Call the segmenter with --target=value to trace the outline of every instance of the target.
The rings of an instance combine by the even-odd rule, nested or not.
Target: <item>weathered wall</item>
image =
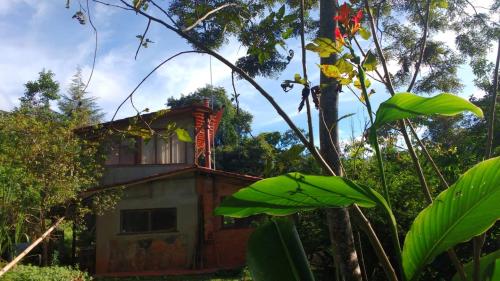
[[[251,181],[230,178],[221,176],[207,175],[201,175],[197,177],[197,189],[203,196],[204,235],[204,263],[206,267],[224,269],[236,268],[245,265],[245,257],[247,241],[254,228],[226,229],[222,229],[222,216],[213,216],[213,211],[220,203],[220,199],[231,195],[240,189],[252,183]]]
[[[96,232],[96,274],[118,272],[159,271],[173,269],[190,269],[192,262],[196,238],[198,211],[194,177],[191,173],[182,178],[155,181],[145,184],[128,187],[124,192],[124,196],[115,209],[97,217]],[[168,208],[177,207],[177,232],[140,234],[120,234],[120,210],[154,208]]]

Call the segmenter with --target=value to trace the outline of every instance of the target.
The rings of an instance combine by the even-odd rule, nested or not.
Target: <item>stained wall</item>
[[[188,269],[192,267],[193,257],[196,240],[198,213],[197,197],[193,175],[185,175],[185,177],[165,180],[160,180],[144,184],[132,186],[125,189],[121,200],[115,209],[97,217],[96,228],[96,273],[157,271],[176,269]],[[172,208],[177,208],[177,231],[171,232],[146,233],[138,234],[128,234],[120,233],[120,211],[134,209]]]

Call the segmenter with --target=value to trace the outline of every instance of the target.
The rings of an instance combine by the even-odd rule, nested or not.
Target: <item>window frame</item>
[[[188,148],[188,144],[179,140],[176,141],[184,143],[183,145],[183,152],[180,152],[185,155],[183,155],[183,161],[173,162],[173,152],[174,148],[173,143],[174,136],[172,135],[168,137],[168,140],[163,139],[164,143],[168,144],[168,148],[169,162],[165,163],[160,163],[159,156],[159,149],[158,144],[159,146],[160,141],[158,140],[159,136],[158,134],[154,134],[153,139],[149,141],[154,141],[154,163],[144,163],[143,159],[144,147],[144,139],[140,137],[140,150],[139,165],[158,165],[181,164],[188,164],[188,154],[187,152]]]
[[[122,235],[147,234],[156,233],[173,233],[178,232],[178,216],[177,218],[178,213],[176,207],[169,207],[165,208],[155,208],[133,209],[124,209],[120,210],[120,219],[119,234]],[[148,224],[147,230],[143,231],[124,231],[124,225],[125,213],[129,213],[132,212],[147,212],[148,221],[147,226]],[[172,228],[157,230],[152,230],[152,212],[160,210],[169,210],[173,211],[175,220]]]

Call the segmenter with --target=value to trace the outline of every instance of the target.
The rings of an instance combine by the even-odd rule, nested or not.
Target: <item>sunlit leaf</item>
[[[329,65],[323,64],[325,65],[320,65],[320,68],[324,75],[328,77],[337,79],[341,77],[341,73],[337,67],[333,65]]]
[[[348,62],[344,59],[339,59],[335,64],[335,65],[341,73],[348,73],[352,72],[354,67],[353,66],[352,64]]]
[[[362,27],[359,29],[359,33],[362,38],[366,40],[368,40],[371,36],[371,32],[368,30]]]
[[[354,81],[354,86],[359,89],[362,89],[360,81],[358,79]],[[365,78],[365,87],[368,88],[371,86],[371,81],[367,78]]]
[[[449,249],[459,243],[467,241],[474,237],[483,233],[493,225],[500,217],[500,209],[498,205],[500,201],[500,156],[480,163],[469,170],[457,180],[457,182],[441,193],[434,202],[421,212],[414,221],[405,239],[403,251],[403,265],[405,274],[408,280],[413,280],[417,279],[421,270],[439,254]]]
[[[440,94],[430,98],[423,97],[410,93],[398,93],[381,104],[377,110],[376,119],[373,126],[377,128],[384,124],[392,121],[424,115],[426,116],[435,114],[447,116],[450,116],[458,114],[464,111],[470,111],[479,117],[483,117],[483,113],[481,109],[470,102],[462,98],[452,94],[446,93]]]
[[[294,82],[296,83],[305,85],[306,83],[306,81],[302,78],[300,74],[296,73],[294,76]]]
[[[180,128],[176,128],[175,131],[176,134],[179,140],[179,141],[186,142],[192,142],[192,140],[188,132],[184,129]]]
[[[216,215],[223,215],[233,217],[244,217],[259,214],[282,215],[288,215],[303,210],[309,210],[318,208],[337,207],[345,207],[355,203],[363,207],[374,207],[382,196],[368,187],[361,186],[341,177],[304,175],[299,173],[290,173],[281,176],[264,179],[240,190],[231,196],[225,199],[215,211]]]
[[[319,56],[323,58],[327,58],[331,56],[331,54],[338,53],[341,51],[342,45],[339,45],[328,38],[316,38],[313,42],[306,45],[306,49],[314,52],[318,53]]]

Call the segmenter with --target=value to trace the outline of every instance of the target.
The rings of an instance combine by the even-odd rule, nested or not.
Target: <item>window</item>
[[[142,155],[141,164],[167,164],[182,163],[186,163],[186,143],[179,141],[175,134],[170,137],[161,137],[156,135],[148,141],[144,140],[142,143]]]
[[[105,164],[108,165],[118,165],[120,164],[125,165],[136,164],[136,139],[123,139],[121,140],[113,141],[109,149]]]
[[[120,233],[135,233],[158,232],[171,232],[177,230],[177,212],[176,208],[159,208],[157,209],[150,209],[128,210],[122,210],[120,215],[121,219]]]

